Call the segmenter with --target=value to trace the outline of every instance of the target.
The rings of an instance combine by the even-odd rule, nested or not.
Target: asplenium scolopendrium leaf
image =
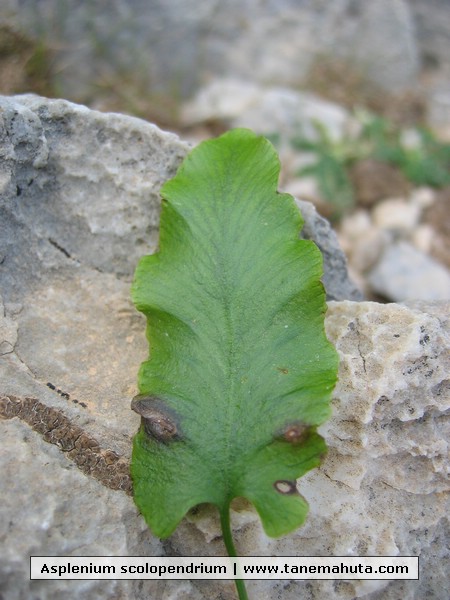
[[[134,441],[132,468],[135,501],[155,535],[169,536],[189,509],[200,503],[216,504],[226,528],[230,504],[234,497],[245,497],[255,505],[268,536],[283,536],[303,523],[307,513],[307,503],[296,490],[296,479],[318,465],[327,446],[315,430],[330,415],[329,398],[337,377],[337,355],[324,333],[325,296],[321,281],[322,257],[314,242],[297,239],[303,220],[290,195],[276,193],[279,170],[279,159],[268,140],[239,128],[200,145],[189,154],[173,179],[163,185],[159,251],[139,261],[132,290],[134,304],[147,316],[150,359],[142,364],[139,374],[139,395],[133,402],[133,408],[143,416],[142,425]]]

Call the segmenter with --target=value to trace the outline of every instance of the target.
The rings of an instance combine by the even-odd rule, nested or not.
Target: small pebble
[[[399,198],[392,198],[384,201],[375,206],[372,212],[373,223],[380,228],[401,231],[411,231],[416,227],[420,219],[421,213],[421,209],[415,204],[409,203],[403,199]]]

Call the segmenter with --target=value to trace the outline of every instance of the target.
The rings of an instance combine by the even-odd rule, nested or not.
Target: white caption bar
[[[222,557],[80,557],[30,556],[30,579],[208,579],[265,579],[274,580],[357,579],[419,579],[419,566],[418,557],[409,556],[387,557],[243,557],[236,558]]]

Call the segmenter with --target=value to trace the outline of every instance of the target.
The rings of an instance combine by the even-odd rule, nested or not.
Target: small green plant
[[[409,181],[416,185],[426,185],[439,188],[450,184],[450,145],[438,141],[432,133],[425,128],[419,128],[403,131],[396,129],[389,121],[384,118],[360,111],[356,115],[360,122],[360,129],[358,135],[352,137],[348,136],[338,141],[331,138],[323,124],[315,122],[316,139],[312,140],[301,135],[291,139],[294,148],[312,153],[315,157],[314,162],[299,171],[299,175],[312,175],[317,179],[319,190],[324,200],[333,206],[337,217],[352,208],[355,202],[355,194],[348,171],[357,161],[370,158],[393,165],[398,168]]]
[[[365,118],[361,132],[356,141],[359,155],[377,159],[397,166],[412,183],[418,185],[427,185],[440,188],[450,183],[450,144],[439,142],[431,132],[425,128],[421,127],[404,131],[398,130],[384,118],[369,115]]]
[[[293,139],[292,144],[295,148],[315,155],[316,161],[302,168],[297,174],[313,176],[317,181],[321,197],[333,206],[337,215],[344,213],[354,205],[354,191],[346,168],[357,159],[357,147],[346,139],[339,141],[333,140],[328,133],[326,127],[317,120],[314,124],[317,136],[315,140],[300,136]]]
[[[139,260],[132,289],[133,302],[147,316],[150,359],[142,364],[138,380],[140,392],[131,405],[142,417],[142,425],[134,440],[131,468],[135,501],[154,534],[164,538],[170,536],[188,510],[201,503],[210,503],[218,507],[225,546],[230,556],[237,556],[230,525],[230,505],[235,497],[245,497],[255,506],[267,535],[276,537],[289,533],[303,523],[309,510],[306,500],[298,493],[296,479],[319,464],[327,446],[316,430],[330,415],[329,399],[337,377],[337,353],[324,334],[325,295],[321,281],[322,258],[315,243],[297,238],[303,220],[291,196],[276,192],[280,161],[269,141],[246,130],[238,129],[201,144],[187,156],[175,177],[163,186],[159,252]],[[236,583],[240,600],[247,598],[243,580]]]

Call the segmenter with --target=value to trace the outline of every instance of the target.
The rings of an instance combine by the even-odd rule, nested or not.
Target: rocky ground
[[[322,429],[330,451],[322,465],[301,480],[300,490],[311,506],[306,526],[279,540],[268,539],[249,503],[235,502],[231,519],[238,551],[244,555],[419,555],[420,581],[256,581],[248,583],[250,598],[322,600],[443,600],[450,597],[449,558],[449,414],[450,184],[415,183],[393,162],[376,160],[358,139],[369,110],[397,126],[410,157],[421,151],[417,125],[428,124],[439,142],[450,143],[449,39],[450,6],[447,0],[380,0],[364,3],[351,0],[215,1],[116,2],[105,12],[103,2],[78,3],[74,11],[59,0],[8,0],[0,5],[0,95],[0,137],[0,482],[0,599],[11,600],[112,600],[232,600],[236,596],[232,582],[190,581],[29,581],[29,555],[195,556],[224,554],[217,516],[211,506],[192,510],[169,540],[159,540],[148,530],[130,495],[129,465],[132,441],[140,420],[130,409],[139,365],[148,355],[144,320],[130,302],[130,280],[139,257],[157,249],[161,184],[173,175],[191,145],[233,127],[249,127],[271,138],[281,159],[280,189],[294,194],[305,221],[302,236],[315,240],[323,254],[328,306],[326,329],[340,356],[339,380],[333,395],[333,417]],[[320,178],[303,173],[318,158],[310,148],[319,142],[332,156]],[[435,172],[438,159],[433,150],[424,171]],[[348,160],[345,180],[335,165]],[[450,171],[448,164],[437,178],[444,182]],[[40,96],[13,96],[30,91]]]
[[[299,175],[299,170],[312,162],[313,155],[308,151],[296,149],[296,140],[301,132],[307,140],[317,139],[317,122],[322,126],[332,141],[331,151],[356,136],[361,123],[355,115],[342,106],[312,94],[279,87],[266,87],[233,79],[217,79],[206,86],[181,110],[182,134],[193,143],[232,127],[248,127],[273,139],[280,153],[282,168],[280,188],[299,198],[312,202],[323,216],[333,219],[333,224],[348,260],[349,272],[367,299],[388,302],[413,299],[431,300],[450,298],[450,184],[437,187],[414,184],[400,170],[388,162],[365,158],[355,161],[348,171],[354,195],[351,205],[334,218],[335,204],[332,197],[328,199],[323,197],[318,179],[309,175]],[[403,130],[404,143],[415,143],[416,130],[411,125]],[[441,143],[449,143],[445,133]],[[446,167],[450,175],[450,161]]]
[[[430,125],[440,140],[450,143],[449,39],[450,7],[447,1],[383,0],[368,4],[342,0],[326,3],[316,0],[306,3],[245,1],[197,3],[190,0],[144,5],[134,0],[117,4],[105,15],[103,4],[95,1],[72,12],[59,9],[57,0],[43,0],[39,5],[27,0],[19,6],[10,0],[0,6],[0,94],[34,91],[42,96],[63,97],[101,110],[135,114],[156,123],[194,143],[231,127],[246,126],[273,137],[281,156],[282,170],[281,187],[301,199],[312,201],[324,217],[332,217],[337,199],[324,198],[315,180],[298,174],[311,158],[290,142],[300,134],[314,138],[316,122],[320,122],[340,153],[339,144],[352,138],[360,125],[353,109],[370,110],[404,129],[406,145],[414,146],[418,124]],[[349,262],[349,271],[367,299],[390,302],[412,298],[437,299],[450,297],[449,263],[450,181],[438,187],[413,183],[390,164],[365,159],[355,161],[349,174],[354,190],[353,202],[332,222]]]
[[[130,280],[139,256],[156,248],[158,236],[159,189],[190,148],[185,141],[137,118],[96,112],[64,101],[27,96],[0,99],[1,198],[0,275],[0,426],[2,435],[0,526],[2,557],[0,568],[0,595],[10,600],[91,598],[96,600],[201,599],[232,600],[235,596],[232,582],[188,581],[29,581],[29,555],[117,555],[168,556],[221,555],[224,551],[217,516],[209,506],[191,512],[168,541],[159,540],[147,529],[130,496],[128,469],[133,436],[140,420],[130,409],[130,399],[136,394],[136,370],[148,354],[144,320],[130,304]],[[350,281],[336,236],[310,204],[299,204],[305,219],[304,234],[322,247],[329,306],[325,329],[340,355],[339,382],[333,394],[333,417],[322,429],[330,450],[324,464],[301,480],[301,491],[312,508],[306,526],[278,540],[267,538],[253,509],[245,502],[235,504],[232,519],[237,546],[243,555],[420,555],[421,581],[326,581],[250,582],[248,591],[253,598],[290,600],[306,594],[310,599],[441,600],[450,588],[448,577],[448,409],[448,301],[425,301],[406,304],[363,302]],[[428,200],[414,200],[425,212]]]
[[[359,208],[352,214],[343,218],[338,228],[340,242],[347,255],[351,273],[367,297],[392,301],[402,301],[409,298],[419,298],[425,300],[443,299],[448,297],[450,288],[449,270],[450,266],[449,230],[450,216],[450,188],[438,191],[430,188],[416,188],[405,196],[384,198],[370,208]]]

